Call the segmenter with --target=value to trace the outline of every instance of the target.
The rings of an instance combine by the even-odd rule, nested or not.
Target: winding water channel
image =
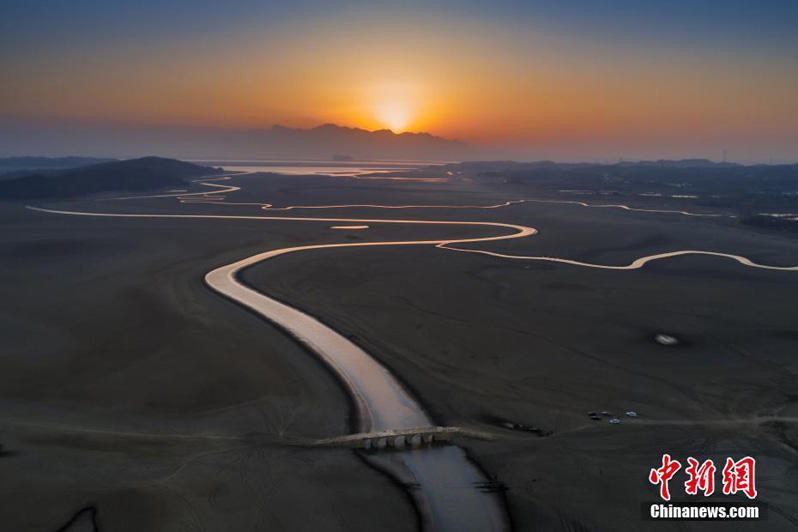
[[[435,425],[420,404],[387,369],[350,340],[302,311],[268,297],[243,284],[239,277],[242,270],[257,263],[288,253],[331,246],[305,246],[262,253],[212,271],[204,278],[210,287],[279,325],[327,363],[345,384],[356,405],[360,432],[431,427]],[[509,528],[503,505],[497,494],[484,488],[487,480],[458,446],[442,446],[365,454],[366,460],[408,485],[428,530],[474,531],[505,530]]]
[[[630,264],[618,266],[586,263],[562,258],[503,254],[481,249],[467,248],[462,245],[529,237],[537,233],[534,228],[520,225],[488,222],[345,218],[183,214],[150,214],[67,211],[28,206],[31,210],[62,215],[128,218],[165,218],[312,222],[328,224],[355,224],[359,227],[380,224],[399,224],[411,226],[467,226],[501,231],[498,235],[473,238],[344,243],[290,247],[263,252],[215,269],[205,275],[205,281],[210,288],[283,328],[332,369],[347,389],[356,407],[359,431],[365,433],[380,431],[431,427],[435,425],[419,402],[395,377],[387,368],[349,339],[303,311],[269,297],[246,285],[240,275],[246,268],[287,254],[325,249],[380,246],[430,245],[446,250],[487,255],[499,258],[546,261],[599,269],[631,270],[641,268],[649,261],[692,254],[716,256],[735,260],[745,266],[773,270],[798,271],[798,266],[774,266],[758,264],[743,256],[700,250],[681,250],[639,258]],[[500,531],[509,529],[509,519],[502,499],[479,468],[455,444],[402,450],[364,453],[365,459],[407,486],[421,514],[425,529],[451,531]],[[241,190],[237,187],[202,182],[216,189],[212,192],[161,195],[148,197],[176,197],[186,202],[223,200],[222,194]],[[386,208],[435,208],[427,206],[346,205],[326,208],[357,207]],[[497,208],[525,201],[520,200],[491,206],[437,206],[441,208]],[[295,206],[279,209],[324,208],[320,206],[304,207]],[[271,204],[250,204],[273,210]]]
[[[315,218],[173,214],[132,214],[68,211],[28,207],[33,210],[57,214],[81,216],[135,218],[177,218],[271,220],[372,224],[376,223],[449,226],[456,225],[502,229],[504,234],[478,238],[349,243],[300,246],[263,252],[211,271],[204,277],[208,286],[228,298],[252,310],[281,327],[323,360],[339,377],[352,397],[357,410],[359,430],[364,433],[378,431],[434,427],[434,424],[420,404],[385,367],[350,340],[310,315],[252,289],[240,280],[240,273],[248,267],[286,254],[323,249],[371,246],[436,245],[482,242],[520,238],[535,234],[535,228],[503,223],[329,218]],[[446,445],[364,454],[366,460],[395,478],[409,488],[427,530],[454,531],[509,531],[509,520],[502,498],[477,466],[471,462],[462,449],[454,445]]]

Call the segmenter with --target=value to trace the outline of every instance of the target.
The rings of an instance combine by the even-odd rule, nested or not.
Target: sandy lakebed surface
[[[353,431],[352,403],[331,373],[281,330],[208,290],[202,277],[214,268],[269,249],[323,243],[466,238],[497,233],[489,228],[368,223],[368,229],[334,229],[335,223],[283,221],[76,217],[33,212],[18,204],[0,204],[2,371],[0,375],[0,523],[13,531],[82,530],[416,530],[420,519],[406,488],[372,468],[351,449],[311,446],[312,441]],[[646,479],[663,454],[722,459],[747,453],[757,458],[759,500],[769,503],[768,522],[723,524],[725,530],[791,530],[798,526],[798,392],[797,273],[753,269],[724,258],[688,256],[654,262],[637,271],[609,271],[451,251],[427,245],[317,250],[287,255],[249,268],[242,277],[252,287],[304,311],[346,335],[394,373],[439,424],[466,427],[492,434],[493,440],[464,439],[456,441],[502,490],[513,526],[519,530],[642,530],[641,502],[656,500],[656,490]],[[282,211],[232,203],[271,203],[277,208],[295,205],[493,205],[512,198],[470,183],[430,183],[256,174],[228,180],[243,189],[225,194],[224,204],[180,203],[175,198],[51,203],[49,207],[75,211],[482,221],[527,225],[540,231],[529,238],[464,246],[509,254],[559,257],[604,264],[627,264],[642,256],[682,249],[702,249],[742,255],[764,264],[798,265],[798,241],[759,233],[721,220],[529,202],[495,209],[376,209],[367,207]],[[589,420],[588,410],[639,413],[617,425]],[[656,523],[661,530],[715,530],[717,523]],[[662,346],[653,339],[660,332],[682,340],[677,346]],[[537,432],[511,430],[508,423],[540,428]]]

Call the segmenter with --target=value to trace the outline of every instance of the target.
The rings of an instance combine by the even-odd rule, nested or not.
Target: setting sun
[[[376,118],[381,124],[395,132],[399,133],[407,129],[410,124],[414,114],[411,105],[406,102],[394,101],[377,104],[374,109]]]

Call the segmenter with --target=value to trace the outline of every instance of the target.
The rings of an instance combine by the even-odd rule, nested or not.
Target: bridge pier
[[[314,445],[329,446],[336,446],[360,449],[371,452],[376,450],[395,449],[400,450],[409,449],[418,449],[432,444],[448,442],[456,438],[466,438],[493,439],[493,435],[460,427],[423,427],[412,429],[390,430],[368,433],[360,433],[316,441]]]

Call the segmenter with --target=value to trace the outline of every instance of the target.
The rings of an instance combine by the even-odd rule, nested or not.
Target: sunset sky
[[[106,0],[0,0],[0,121],[15,123],[111,122],[119,124],[237,128],[269,127],[274,123],[305,128],[329,122],[365,128],[421,131],[541,157],[610,156],[642,157],[703,154],[716,159],[723,148],[741,159],[798,159],[798,1],[683,0],[445,1],[377,1],[149,0],[118,2]]]

